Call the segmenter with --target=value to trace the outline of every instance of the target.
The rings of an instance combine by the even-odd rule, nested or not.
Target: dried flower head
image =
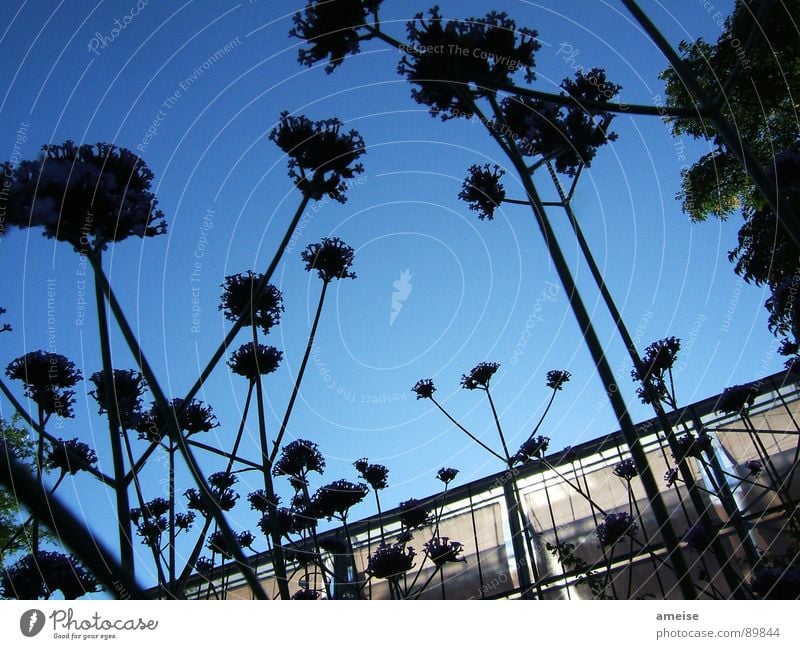
[[[301,254],[301,258],[305,262],[307,271],[316,270],[320,278],[325,282],[329,282],[334,279],[355,278],[356,274],[349,269],[354,261],[354,250],[337,237],[332,238],[324,237],[320,243],[309,244]]]
[[[280,322],[281,314],[284,310],[282,302],[282,294],[273,284],[265,284],[260,294],[257,293],[263,282],[264,275],[248,271],[240,274],[226,276],[222,287],[223,291],[219,307],[225,318],[231,321],[237,321],[241,316],[244,327],[254,324],[261,329],[266,336],[271,328]]]
[[[528,461],[534,458],[542,458],[546,452],[549,446],[550,438],[543,436],[534,436],[522,443],[515,457],[518,461],[523,462]]]
[[[635,463],[630,457],[622,460],[615,465],[613,469],[613,474],[629,482],[634,478],[639,475],[639,473]]]
[[[188,436],[203,432],[207,432],[219,425],[210,407],[194,399],[184,406],[184,399],[176,398],[169,402],[170,414],[180,431]],[[160,408],[154,401],[150,410],[137,417],[134,428],[139,432],[139,437],[154,442],[159,442],[162,434],[168,432],[167,423]]]
[[[401,523],[408,529],[422,528],[430,523],[430,510],[427,504],[417,499],[412,498],[399,504],[400,516]]]
[[[30,554],[24,556],[14,564],[4,569],[0,581],[0,597],[24,600],[31,600],[43,598],[49,599],[56,591],[61,591],[65,600],[73,600],[86,594],[97,592],[100,588],[95,578],[83,568],[76,557],[58,552],[39,551],[36,555]]]
[[[421,379],[413,386],[412,390],[416,395],[418,399],[427,398],[431,398],[436,389],[432,379]]]
[[[674,459],[679,464],[687,458],[691,457],[699,459],[702,458],[702,454],[710,452],[712,448],[712,441],[709,435],[702,432],[696,436],[688,432],[676,440],[678,451],[677,455],[673,454]]]
[[[208,482],[212,489],[218,491],[222,491],[233,486],[238,481],[238,477],[234,474],[226,471],[219,471],[221,472],[216,472],[208,476]]]
[[[210,559],[206,557],[199,557],[195,563],[195,568],[198,574],[204,577],[209,578],[214,566],[214,562]]]
[[[478,212],[479,219],[492,220],[495,211],[502,203],[506,196],[506,192],[500,180],[505,173],[499,166],[486,163],[482,166],[473,164],[469,169],[469,175],[464,181],[458,198],[468,203],[470,210]]]
[[[186,531],[190,529],[196,517],[195,512],[188,512],[184,513],[183,512],[175,514],[175,522],[174,524],[176,529]]]
[[[315,590],[308,589],[304,589],[306,588],[297,590],[291,597],[291,599],[296,600],[318,600],[321,596],[320,592]]]
[[[296,529],[295,515],[288,509],[284,507],[275,508],[277,525],[280,536],[287,536]],[[269,537],[271,532],[271,520],[270,515],[265,513],[258,521],[258,526],[264,535]]]
[[[635,537],[638,532],[638,526],[627,512],[621,512],[608,514],[604,519],[603,523],[599,524],[596,531],[600,544],[604,547],[610,547],[626,536]]]
[[[76,438],[69,440],[58,439],[58,443],[54,444],[47,458],[47,464],[52,468],[61,470],[64,474],[68,473],[74,475],[81,470],[90,467],[97,462],[97,453],[90,447]]]
[[[357,131],[351,130],[346,133],[341,132],[344,123],[335,118],[314,122],[302,115],[291,115],[287,112],[283,112],[278,126],[268,136],[288,157],[289,175],[303,194],[312,200],[321,200],[325,195],[341,203],[346,202],[347,180],[363,172],[363,164],[356,162],[367,151],[363,139]]]
[[[744,462],[742,465],[748,471],[749,475],[755,478],[759,476],[763,469],[763,464],[760,460],[756,459],[752,459]]]
[[[153,174],[141,158],[129,150],[105,143],[76,145],[72,141],[42,146],[43,154],[36,160],[26,160],[17,164],[7,163],[3,165],[5,176],[10,184],[8,188],[6,224],[21,228],[42,227],[46,237],[68,242],[78,251],[87,252],[89,248],[104,249],[108,243],[121,241],[131,236],[150,237],[166,233],[163,213],[156,208],[157,200],[151,189]]]
[[[234,351],[228,363],[231,371],[252,381],[260,375],[266,375],[276,371],[283,357],[283,353],[274,347],[261,344],[256,344],[251,341],[244,344]]]
[[[239,494],[229,488],[221,489],[216,489],[212,487],[210,491],[214,500],[222,511],[229,511],[234,507],[239,498]],[[207,503],[198,490],[194,488],[189,488],[184,493],[187,499],[187,507],[191,510],[195,510],[201,513],[204,517],[209,515],[209,511]]]
[[[63,355],[40,350],[28,353],[10,362],[5,371],[6,375],[11,379],[21,381],[25,387],[25,394],[40,406],[44,407],[51,404],[54,397],[65,395],[70,399],[74,392],[58,392],[60,390],[74,386],[82,377],[81,373],[69,359]]]
[[[499,364],[491,362],[482,362],[473,368],[468,374],[462,375],[461,386],[465,389],[473,390],[479,388],[488,390],[490,380],[499,368]]]
[[[252,509],[262,513],[266,513],[269,507],[270,502],[264,489],[259,489],[250,493],[249,493],[247,497]],[[276,495],[276,506],[280,500]]]
[[[454,468],[448,468],[444,467],[439,469],[437,473],[437,479],[447,485],[454,480],[459,472],[459,470]]]
[[[284,446],[280,455],[273,466],[273,475],[278,476],[284,475],[299,478],[303,478],[310,472],[324,473],[325,465],[325,458],[318,449],[317,444],[308,440],[298,439]]]
[[[288,34],[303,40],[310,48],[301,48],[298,52],[298,62],[309,67],[327,59],[326,72],[330,73],[343,62],[346,56],[360,53],[360,42],[368,35],[364,30],[369,15],[377,12],[382,0],[323,0],[321,1],[310,1],[303,11],[297,12],[293,18],[294,26]]]
[[[407,547],[402,544],[399,543],[395,544],[381,544],[369,557],[366,572],[373,577],[377,578],[390,579],[399,577],[409,570],[414,567],[415,550],[411,547]]]
[[[723,391],[718,400],[716,410],[728,413],[739,413],[749,408],[754,403],[758,390],[756,386],[752,384],[744,384],[742,385],[735,385],[727,388]]]
[[[568,382],[571,377],[571,372],[564,370],[550,370],[546,376],[546,386],[554,390],[561,390],[564,384]]]
[[[364,483],[353,483],[346,480],[337,480],[318,489],[311,500],[311,508],[316,515],[330,519],[337,515],[341,518],[346,517],[349,509],[362,501],[369,491]]]
[[[95,390],[88,393],[96,399],[99,408],[98,413],[103,414],[109,412],[109,407],[115,402],[118,410],[122,426],[127,429],[134,428],[140,415],[141,399],[145,391],[146,384],[141,373],[135,370],[120,370],[112,369],[111,393],[107,395],[105,374],[103,370],[93,373],[89,380],[95,385]]]
[[[361,478],[367,482],[373,490],[378,490],[385,489],[388,485],[388,467],[378,464],[370,464],[365,457],[353,463]]]
[[[504,13],[492,11],[483,18],[469,18],[465,20],[444,20],[437,7],[433,7],[426,16],[420,12],[407,25],[408,45],[397,69],[413,85],[412,96],[418,103],[429,106],[431,114],[446,119],[471,115],[471,103],[460,93],[468,93],[472,99],[491,94],[496,88],[510,84],[514,74],[522,69],[526,81],[530,83],[534,78],[534,54],[540,47],[535,31],[525,28],[517,28],[516,23]]]
[[[455,541],[450,541],[448,537],[436,537],[431,539],[424,544],[425,551],[428,556],[436,566],[441,566],[446,563],[451,562],[462,562],[467,560],[459,556],[463,550],[463,544]]]

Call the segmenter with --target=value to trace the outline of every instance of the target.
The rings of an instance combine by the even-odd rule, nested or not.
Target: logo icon
[[[399,279],[393,282],[394,291],[392,296],[390,322],[390,326],[393,325],[403,306],[403,304],[408,298],[413,288],[410,281],[413,276],[408,268],[401,272]]]
[[[45,622],[45,616],[43,612],[37,609],[30,609],[22,614],[20,618],[20,629],[22,634],[27,637],[33,637],[40,633],[44,626]]]

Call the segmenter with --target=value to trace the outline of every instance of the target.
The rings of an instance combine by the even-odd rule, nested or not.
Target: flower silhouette
[[[274,464],[272,473],[276,476],[290,476],[298,478],[303,478],[310,472],[324,473],[326,462],[316,443],[299,438],[283,447],[281,454]]]
[[[603,523],[599,524],[596,531],[600,544],[604,547],[610,547],[626,536],[635,537],[638,532],[638,526],[627,512],[621,512],[608,514],[604,519]]]
[[[89,247],[103,250],[108,243],[121,241],[131,236],[152,237],[167,232],[163,214],[157,207],[157,200],[151,189],[153,174],[141,158],[129,150],[105,143],[77,145],[69,140],[60,145],[50,144],[42,147],[43,154],[36,160],[23,161],[15,165],[8,163],[3,164],[5,176],[10,182],[6,223],[20,228],[42,227],[46,237],[68,242],[77,250],[87,252]]]
[[[184,407],[184,399],[176,398],[169,402],[171,413],[176,419],[177,425],[179,430],[189,436],[202,432],[207,432],[219,425],[210,407],[197,400],[193,399]],[[139,432],[140,438],[155,442],[160,441],[160,431],[166,430],[166,422],[160,409],[154,401],[151,409],[137,418],[135,429]]]
[[[369,557],[366,573],[376,578],[390,579],[401,575],[414,567],[415,550],[411,547],[407,547],[402,544],[399,543],[395,544],[381,544]]]
[[[270,329],[279,323],[284,308],[282,304],[282,293],[274,286],[268,283],[259,297],[255,298],[257,289],[263,280],[263,275],[248,271],[237,275],[226,276],[222,286],[223,292],[219,309],[223,311],[224,317],[231,321],[237,321],[241,315],[244,327],[254,324],[261,328],[264,334],[268,334]]]
[[[446,485],[453,481],[459,472],[459,470],[454,468],[448,468],[444,467],[439,469],[436,478]]]
[[[406,528],[411,529],[422,528],[430,523],[430,511],[427,505],[421,501],[412,498],[399,504],[400,515],[400,519],[402,523]]]
[[[638,475],[638,470],[634,461],[630,458],[622,460],[615,465],[613,470],[613,474],[629,482]]]
[[[324,237],[320,243],[309,244],[301,254],[301,258],[305,262],[307,271],[316,270],[320,278],[327,283],[334,279],[355,278],[356,274],[350,270],[354,257],[354,250],[337,237],[332,238]]]
[[[462,562],[467,560],[459,556],[463,549],[463,544],[455,541],[450,541],[448,537],[437,537],[429,540],[424,545],[426,553],[436,566],[441,566],[446,563],[451,562]]]
[[[388,470],[386,466],[378,464],[370,464],[365,457],[353,463],[353,465],[359,473],[360,477],[367,482],[373,490],[378,490],[385,489],[388,485]]]
[[[6,375],[13,380],[20,380],[25,387],[25,395],[40,407],[45,415],[56,414],[62,417],[73,417],[71,407],[74,402],[74,391],[64,389],[75,385],[82,377],[81,373],[69,359],[62,355],[39,350],[25,354],[9,363],[5,371]]]
[[[278,126],[268,136],[289,158],[289,174],[303,194],[312,200],[320,200],[326,195],[332,199],[342,203],[346,202],[346,181],[363,172],[363,165],[356,162],[366,151],[363,139],[357,131],[341,132],[343,123],[336,118],[314,122],[304,116],[295,116],[283,111]]]
[[[427,398],[431,398],[436,389],[432,379],[421,379],[413,386],[412,390],[416,395],[418,399]]]
[[[60,591],[66,600],[73,600],[86,594],[99,591],[99,587],[95,578],[83,568],[75,556],[68,556],[59,552],[39,551],[36,555],[30,554],[24,556],[11,566],[4,569],[0,581],[0,595],[5,598],[15,598],[21,600],[30,600],[51,597],[54,592]]]
[[[106,387],[105,372],[101,370],[92,374],[89,380],[95,385],[95,389],[88,393],[96,399],[99,408],[98,414],[106,414],[115,398],[121,425],[125,428],[134,428],[140,416],[141,398],[145,390],[145,382],[140,372],[132,369],[128,370],[121,370],[113,369],[112,374],[112,395],[106,395]]]
[[[328,0],[324,1],[310,1],[303,11],[296,13],[293,18],[294,26],[288,34],[303,40],[310,48],[301,48],[298,53],[298,62],[309,67],[328,59],[325,71],[330,73],[343,62],[346,56],[356,54],[360,51],[360,42],[364,37],[359,31],[364,27],[370,13],[375,13],[383,0]]]
[[[469,204],[469,209],[478,212],[479,219],[492,220],[496,209],[500,206],[506,196],[506,192],[500,180],[505,173],[498,165],[491,165],[487,163],[482,166],[473,164],[469,169],[469,175],[464,181],[458,198]]]
[[[564,370],[552,370],[547,372],[546,379],[546,386],[554,390],[561,390],[564,384],[568,382],[571,377],[571,372]]]
[[[283,357],[283,353],[274,347],[261,344],[256,344],[251,341],[244,344],[233,352],[228,364],[232,372],[251,380],[255,380],[258,375],[266,375],[276,371]]]
[[[738,413],[746,409],[754,403],[757,392],[756,386],[749,384],[735,385],[724,389],[717,402],[716,410],[728,413]]]
[[[499,368],[499,363],[483,362],[473,368],[468,374],[462,375],[461,386],[465,389],[473,390],[479,388],[488,390],[490,380]]]
[[[75,438],[71,440],[60,440],[54,445],[47,458],[47,464],[52,468],[58,469],[65,473],[74,475],[80,470],[89,467],[97,462],[97,454],[91,447]]]
[[[368,492],[367,485],[360,483],[353,483],[346,480],[337,480],[318,489],[311,500],[311,506],[314,513],[321,517],[330,519],[338,514],[340,518],[344,518],[351,507],[361,502]]]
[[[429,106],[431,114],[446,119],[471,115],[471,104],[459,94],[459,89],[476,98],[493,93],[496,88],[509,83],[514,73],[523,69],[525,80],[530,83],[534,80],[534,54],[540,47],[535,31],[525,28],[517,28],[515,22],[504,13],[492,11],[483,18],[444,21],[438,7],[433,7],[426,18],[423,13],[416,14],[413,20],[407,23],[408,47],[398,66],[398,72],[414,85],[412,96],[418,103]]]

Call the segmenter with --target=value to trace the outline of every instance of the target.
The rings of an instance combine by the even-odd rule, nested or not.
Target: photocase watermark
[[[541,314],[545,304],[555,302],[556,298],[560,291],[560,287],[557,284],[547,281],[545,286],[540,293],[534,302],[533,309],[526,322],[526,324],[516,344],[510,361],[513,366],[517,365],[520,359],[524,354],[534,330],[537,322],[545,322]]]
[[[44,613],[37,609],[31,609],[24,612],[20,618],[20,632],[26,637],[33,637],[39,634],[44,627],[46,619]]]
[[[692,354],[702,328],[707,318],[706,314],[698,313],[689,332],[688,336],[681,341],[681,351],[679,355],[677,361],[673,370],[673,374],[677,376],[685,370],[688,364],[688,361]]]
[[[393,286],[394,290],[391,297],[391,301],[390,326],[392,326],[402,309],[404,303],[409,297],[413,289],[413,287],[410,281],[413,276],[408,268],[401,272],[399,279],[393,282]]]
[[[209,207],[202,219],[197,241],[194,252],[194,259],[189,279],[191,290],[191,333],[200,333],[200,323],[202,310],[200,304],[200,284],[204,259],[207,247],[209,243],[208,237],[214,226],[215,210]]]
[[[735,286],[728,301],[728,305],[720,329],[722,333],[728,333],[736,310],[739,302],[743,280],[738,276]]]
[[[89,264],[88,255],[90,252],[89,241],[89,237],[94,219],[94,215],[91,211],[87,211],[81,231],[80,245],[78,261],[78,265],[76,271],[76,297],[75,326],[82,327],[84,324],[86,307],[87,303],[86,298],[87,291],[85,278],[87,274]]]
[[[233,50],[242,45],[241,37],[237,36],[216,51],[193,70],[191,74],[184,78],[173,91],[162,101],[161,106],[151,121],[136,148],[140,153],[144,153],[151,142],[157,135],[160,128],[167,118],[169,113],[173,109],[188,90],[212,67]]]
[[[8,206],[8,196],[11,185],[11,180],[14,170],[20,161],[22,153],[22,146],[27,140],[27,132],[30,125],[28,122],[21,122],[19,127],[16,132],[11,154],[8,161],[0,186],[0,235],[4,232]]]
[[[88,50],[99,56],[100,54],[99,49],[104,49],[114,42],[148,4],[148,0],[138,0],[137,4],[130,9],[129,13],[123,16],[122,20],[115,18],[114,23],[116,26],[111,29],[108,34],[95,33],[88,43]]]

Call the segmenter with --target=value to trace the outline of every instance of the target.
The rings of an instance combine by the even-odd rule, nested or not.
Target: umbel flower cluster
[[[5,223],[19,228],[42,227],[44,236],[70,243],[76,250],[103,249],[110,243],[121,241],[129,237],[152,237],[167,232],[163,213],[157,209],[157,199],[151,190],[152,172],[140,158],[129,150],[105,143],[77,145],[69,140],[60,145],[52,144],[43,146],[43,154],[36,160],[4,165],[4,175],[10,182]]]

